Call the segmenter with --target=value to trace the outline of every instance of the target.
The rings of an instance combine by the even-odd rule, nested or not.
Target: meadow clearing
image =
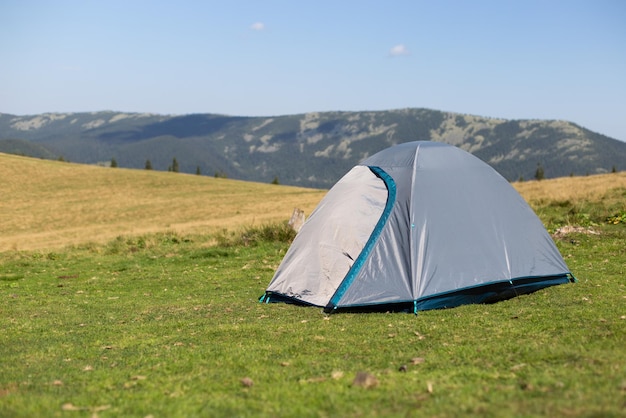
[[[0,153],[0,193],[2,197],[0,204],[0,251],[57,248],[84,242],[104,243],[120,235],[135,235],[166,230],[183,233],[209,233],[251,225],[278,222],[288,218],[296,206],[309,213],[324,195],[325,191],[184,174],[143,170],[109,169],[103,167],[34,159]]]
[[[257,302],[288,247],[282,225],[296,206],[309,213],[324,195],[323,191],[180,174],[76,165],[0,154],[0,417],[67,416],[115,417],[294,416],[588,416],[619,417],[626,412],[626,173],[567,178],[514,184],[552,233],[567,225],[580,228],[554,239],[578,283],[558,286],[492,305],[472,305],[453,309],[421,312],[417,315],[388,313],[323,315],[319,309]]]

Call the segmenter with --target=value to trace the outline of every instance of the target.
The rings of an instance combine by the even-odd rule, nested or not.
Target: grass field
[[[565,225],[584,227],[555,241],[579,283],[558,286],[500,303],[410,314],[351,314],[323,315],[319,309],[257,302],[289,244],[265,232],[280,229],[267,224],[286,220],[297,205],[309,213],[324,192],[177,174],[98,168],[0,155],[0,201],[0,300],[0,417],[62,417],[321,416],[336,417],[383,416],[625,416],[626,408],[626,173],[515,184],[552,232]]]
[[[167,230],[184,233],[207,233],[288,219],[295,206],[309,214],[324,195],[324,191],[175,173],[102,167],[33,159],[0,153],[0,245],[0,251],[60,248],[66,245],[88,242],[104,243],[120,235],[134,235]]]

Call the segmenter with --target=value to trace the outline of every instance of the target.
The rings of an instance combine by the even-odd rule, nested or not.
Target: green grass
[[[67,416],[131,417],[280,416],[530,416],[623,416],[626,412],[626,225],[602,222],[602,210],[594,220],[601,235],[575,234],[556,242],[579,283],[557,286],[504,302],[409,314],[340,314],[325,316],[320,309],[257,303],[288,246],[282,233],[271,233],[268,226],[247,229],[240,236],[231,234],[216,237],[166,233],[119,238],[105,245],[89,244],[51,252],[0,252],[0,417]],[[367,388],[351,384],[360,370],[376,377],[377,385]],[[554,204],[545,210],[558,218],[558,206]],[[244,378],[252,379],[252,386],[241,383]]]
[[[560,227],[568,225],[575,225],[587,227],[591,227],[607,223],[615,225],[620,224],[626,224],[626,188],[619,187],[611,189],[605,191],[599,200],[587,198],[576,199],[543,199],[531,200],[530,204],[538,215],[544,222],[551,232]]]

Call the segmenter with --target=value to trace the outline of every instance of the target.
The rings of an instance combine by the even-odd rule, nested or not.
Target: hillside
[[[198,169],[205,175],[224,175],[230,178],[268,182],[276,178],[283,184],[328,188],[354,165],[363,159],[393,144],[416,140],[429,140],[446,142],[467,150],[492,166],[510,181],[534,178],[538,165],[542,167],[547,178],[626,170],[626,143],[595,133],[570,122],[549,120],[507,120],[422,109],[403,109],[371,112],[328,112],[270,117],[237,117],[209,114],[197,114],[180,116],[111,112],[48,114],[30,116],[0,115],[0,139],[21,140],[68,161],[107,165],[113,157],[121,167],[144,168],[148,159],[155,170],[167,170],[176,157],[182,172],[193,173]]]
[[[93,242],[102,243],[121,235],[133,235],[166,230],[189,233],[203,233],[288,220],[295,206],[310,213],[323,195],[324,191],[175,173],[140,170],[117,169],[36,159],[4,154],[0,154],[0,196],[0,251],[57,248],[72,244]]]
[[[0,196],[0,251],[60,248],[67,245],[92,242],[102,243],[121,235],[136,235],[170,230],[185,233],[208,233],[288,220],[294,207],[302,208],[308,216],[325,194],[324,190],[310,189],[175,173],[102,167],[36,159],[0,153]],[[561,209],[566,205],[577,206],[580,201],[603,201],[614,190],[614,197],[623,200],[626,189],[626,172],[582,177],[568,177],[538,182],[532,181],[513,184],[531,205],[554,201]]]
[[[23,140],[7,139],[0,139],[0,152],[8,154],[20,155],[38,158],[50,159],[54,159],[56,158],[55,154],[43,146],[39,145],[39,144]]]

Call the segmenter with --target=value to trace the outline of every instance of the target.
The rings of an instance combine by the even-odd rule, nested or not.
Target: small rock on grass
[[[365,388],[372,388],[378,386],[378,379],[373,375],[367,372],[358,372],[355,377],[352,383],[353,386],[357,386]]]

